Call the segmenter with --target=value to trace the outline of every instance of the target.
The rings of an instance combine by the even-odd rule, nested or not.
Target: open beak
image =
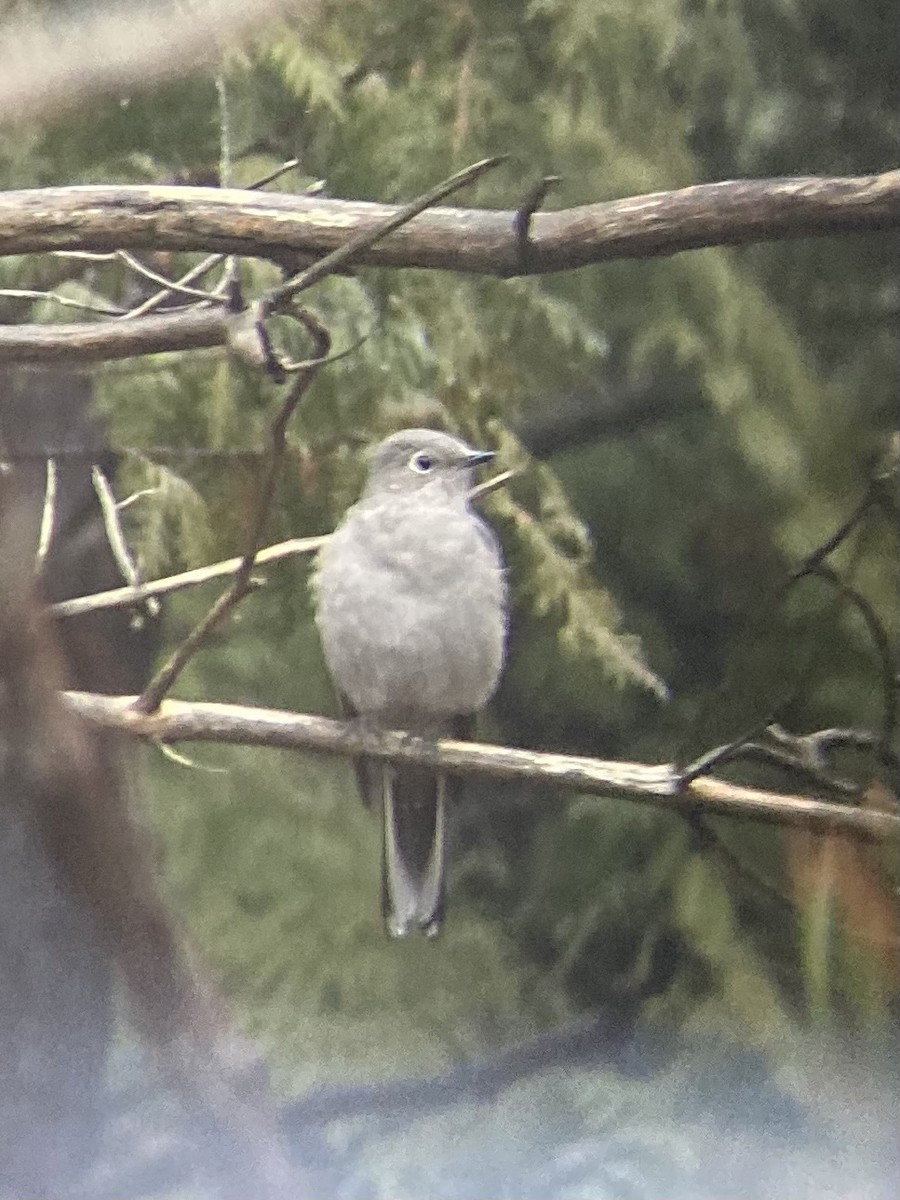
[[[462,465],[468,468],[476,467],[487,463],[494,459],[496,453],[492,451],[472,451],[468,453],[463,461]]]

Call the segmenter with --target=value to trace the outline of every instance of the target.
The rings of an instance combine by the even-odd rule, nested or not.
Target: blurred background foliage
[[[437,272],[366,270],[320,284],[308,299],[340,348],[366,340],[321,374],[289,430],[290,456],[267,539],[328,531],[360,489],[364,447],[403,424],[439,424],[499,451],[499,466],[523,469],[513,488],[486,505],[506,547],[515,606],[506,679],[480,734],[506,743],[649,761],[694,755],[776,719],[796,733],[829,726],[884,727],[880,659],[860,615],[820,578],[783,593],[790,570],[838,527],[863,495],[897,417],[897,237],[883,234],[690,252],[669,259],[617,262],[560,275],[498,282]],[[654,1194],[590,1152],[618,1087],[648,1120],[715,1075],[708,1042],[722,1042],[778,1091],[840,1137],[834,1096],[813,1085],[826,1041],[863,1038],[875,1061],[892,1050],[898,1012],[897,857],[842,841],[718,819],[701,826],[626,802],[478,784],[458,816],[447,932],[438,945],[386,943],[377,918],[378,829],[355,801],[349,768],[301,756],[207,747],[190,750],[195,770],[145,751],[145,790],[169,892],[291,1094],[319,1083],[437,1072],[589,1010],[602,1013],[612,1047],[651,1035],[705,1046],[706,1065],[672,1050],[649,1089],[595,1070],[559,1083],[580,1129],[554,1195],[585,1195],[585,1180],[609,1179],[608,1194]],[[100,182],[213,182],[220,177],[221,125],[229,127],[228,183],[245,186],[295,155],[301,168],[271,186],[291,193],[322,179],[333,197],[404,201],[478,157],[507,152],[511,159],[454,203],[515,209],[541,174],[562,176],[548,203],[560,207],[744,175],[869,173],[892,166],[900,125],[890,0],[530,0],[468,0],[455,4],[325,2],[312,34],[301,39],[290,18],[261,31],[255,48],[225,51],[220,84],[205,76],[103,100],[51,126],[0,135],[0,181],[5,188]],[[276,390],[218,352],[113,363],[94,372],[97,404],[122,455],[119,489],[156,488],[127,512],[148,577],[236,552],[252,498]],[[282,563],[178,684],[177,695],[334,712],[307,594],[308,562]],[[897,517],[871,511],[831,561],[876,611],[897,660]],[[85,302],[135,303],[146,295],[118,263],[26,258],[0,262],[0,287],[43,287]],[[381,1157],[384,1194],[444,1194],[406,1147]],[[867,796],[889,797],[894,782],[874,753],[840,764]],[[0,298],[2,320],[84,319],[77,310]],[[175,644],[211,597],[184,593],[168,607],[167,644]],[[803,782],[760,764],[729,768],[733,779],[800,789]],[[274,265],[248,260],[239,265],[246,296],[278,280]],[[700,1187],[683,1153],[654,1145],[686,1185]],[[148,263],[174,276],[201,256],[155,254]],[[308,348],[287,328],[284,348],[301,358]]]

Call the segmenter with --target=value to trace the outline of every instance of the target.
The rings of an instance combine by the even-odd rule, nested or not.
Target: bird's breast
[[[487,701],[495,687],[502,667],[506,629],[506,586],[497,541],[476,515],[464,507],[435,511],[406,504],[385,508],[358,506],[332,537],[321,556],[317,578],[318,619],[328,664],[336,683],[360,712],[400,717],[409,726],[409,713],[428,717],[475,711]]]

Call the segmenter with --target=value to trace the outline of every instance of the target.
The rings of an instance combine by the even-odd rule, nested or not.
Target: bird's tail
[[[443,920],[446,825],[446,778],[435,772],[407,766],[399,768],[383,764],[383,832],[382,910],[387,931],[392,937],[402,937],[415,930],[433,938],[439,931]]]

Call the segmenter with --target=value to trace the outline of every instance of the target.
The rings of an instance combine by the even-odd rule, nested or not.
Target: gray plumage
[[[468,736],[471,718],[493,695],[503,664],[507,621],[505,577],[499,545],[493,533],[468,503],[475,467],[494,456],[473,450],[455,437],[434,430],[410,429],[390,436],[374,450],[365,492],[320,552],[316,574],[317,618],[328,668],[347,709],[378,727],[403,729],[424,737]],[[443,886],[447,807],[456,781],[424,769],[363,760],[356,769],[364,801],[382,806],[384,829],[382,904],[387,931],[397,937],[417,929],[431,936],[439,931],[443,913]]]

